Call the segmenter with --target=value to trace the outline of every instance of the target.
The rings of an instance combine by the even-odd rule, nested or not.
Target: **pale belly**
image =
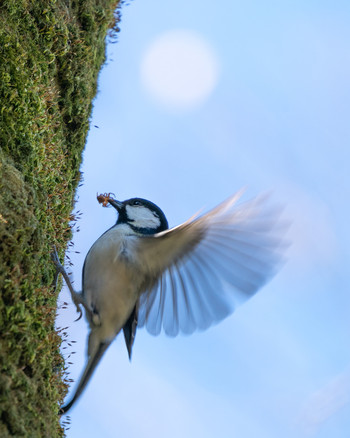
[[[89,325],[100,326],[100,335],[105,339],[110,338],[114,338],[124,325],[133,309],[140,294],[140,286],[142,282],[139,271],[133,262],[132,251],[134,243],[133,237],[123,235],[124,230],[112,229],[99,238],[92,247],[87,256],[85,262],[83,285],[83,292],[86,304],[91,311],[92,319],[88,317]]]

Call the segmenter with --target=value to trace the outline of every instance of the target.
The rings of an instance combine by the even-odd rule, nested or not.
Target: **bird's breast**
[[[135,251],[138,237],[129,232],[128,227],[124,225],[120,225],[109,230],[98,239],[91,248],[85,260],[83,280],[83,291],[85,300],[92,311],[98,313],[100,321],[114,321],[113,325],[123,325],[134,307],[139,295],[141,286],[143,282],[142,275],[135,260]]]
[[[132,233],[127,225],[121,225],[112,228],[102,235],[92,246],[85,260],[84,273],[84,290],[88,283],[95,283],[114,281],[116,285],[121,282],[123,278],[128,278],[132,275],[135,268],[135,259],[136,241],[137,237]]]

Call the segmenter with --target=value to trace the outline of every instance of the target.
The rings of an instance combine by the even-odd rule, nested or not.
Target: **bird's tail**
[[[81,377],[78,385],[74,395],[70,402],[63,406],[60,410],[60,415],[67,413],[68,411],[79,397],[85,388],[96,367],[100,361],[103,355],[110,344],[110,342],[103,342],[105,343],[100,343],[94,355],[89,357],[87,364],[83,373]]]

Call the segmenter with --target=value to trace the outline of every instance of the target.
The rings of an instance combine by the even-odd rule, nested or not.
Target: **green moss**
[[[44,0],[40,1],[18,0],[4,0],[0,7],[0,288],[0,436],[52,437],[62,436],[63,431],[59,423],[58,407],[66,393],[65,368],[59,349],[62,340],[54,329],[57,296],[53,289],[54,270],[50,258],[52,243],[64,250],[71,234],[69,225],[75,190],[80,178],[79,167],[89,125],[92,101],[96,92],[97,76],[105,55],[105,39],[108,29],[118,30],[114,10],[117,5],[117,0]]]

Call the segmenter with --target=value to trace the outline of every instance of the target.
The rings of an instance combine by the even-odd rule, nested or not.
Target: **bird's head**
[[[140,198],[134,198],[126,200],[122,202],[109,197],[108,201],[118,212],[118,217],[117,224],[128,224],[133,230],[142,234],[154,234],[168,229],[168,222],[162,210],[156,205],[150,201]]]

